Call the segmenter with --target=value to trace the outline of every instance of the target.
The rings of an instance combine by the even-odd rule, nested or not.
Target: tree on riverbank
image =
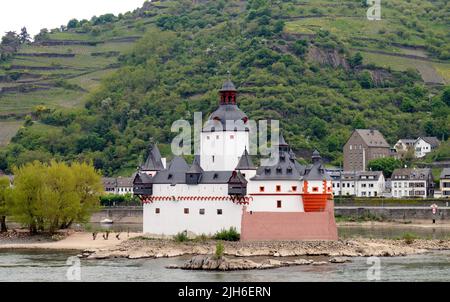
[[[73,222],[86,222],[99,205],[99,198],[103,191],[101,177],[91,164],[81,163],[74,163],[70,165],[53,161],[48,165],[36,161],[14,169],[14,186],[11,193],[11,201],[8,205],[12,219],[28,227],[31,233],[35,234],[39,231],[55,232],[56,230],[70,227]]]
[[[6,217],[8,216],[7,197],[7,192],[10,188],[10,181],[8,177],[0,177],[0,232],[2,233],[7,232]]]

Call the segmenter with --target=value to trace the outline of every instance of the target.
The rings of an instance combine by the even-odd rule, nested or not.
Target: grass
[[[413,243],[414,241],[415,240],[420,238],[416,235],[412,233],[406,233],[402,235],[401,239],[405,241],[405,243],[409,245]]]
[[[227,230],[225,228],[218,232],[214,235],[214,239],[218,240],[231,241],[239,241],[240,239],[240,235],[234,227],[232,227]]]
[[[189,240],[188,236],[187,236],[186,232],[181,232],[177,233],[174,237],[174,240],[177,242],[185,242]]]
[[[9,121],[1,121],[0,119],[0,147],[6,146],[9,142],[11,139],[23,124],[23,121],[19,120]]]

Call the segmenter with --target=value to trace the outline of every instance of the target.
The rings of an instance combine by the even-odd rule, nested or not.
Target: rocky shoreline
[[[194,256],[182,266],[171,266],[167,268],[221,270],[263,269],[297,265],[319,265],[329,263],[341,263],[349,261],[349,257],[367,257],[374,256],[389,257],[419,254],[434,250],[450,250],[450,240],[431,240],[415,239],[411,241],[382,239],[360,239],[329,241],[299,241],[277,242],[224,242],[224,256],[217,260],[214,256],[216,241],[192,242],[185,242],[181,243],[166,239],[153,239],[142,237],[125,241],[116,247],[101,249],[86,249],[78,256],[87,259],[98,259],[121,258],[135,259],[150,258],[168,258],[189,255]],[[303,258],[308,256],[321,256],[328,259],[328,261],[314,261]],[[254,261],[254,257],[263,257],[262,261]]]

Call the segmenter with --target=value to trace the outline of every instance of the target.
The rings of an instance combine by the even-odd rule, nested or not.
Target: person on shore
[[[117,240],[120,240],[120,234],[122,233],[117,233],[116,236]]]
[[[108,240],[109,239],[109,235],[110,231],[108,229],[105,233],[104,235],[103,233],[103,236],[104,240]]]
[[[95,242],[98,232],[95,231],[92,233],[93,239]]]

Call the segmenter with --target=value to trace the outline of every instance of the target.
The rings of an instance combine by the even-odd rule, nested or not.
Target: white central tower
[[[210,116],[201,133],[200,156],[201,167],[206,171],[234,171],[245,149],[249,150],[249,138],[248,117],[239,108],[236,101],[237,91],[233,83],[229,79],[224,83],[220,93],[220,103],[218,108]]]

